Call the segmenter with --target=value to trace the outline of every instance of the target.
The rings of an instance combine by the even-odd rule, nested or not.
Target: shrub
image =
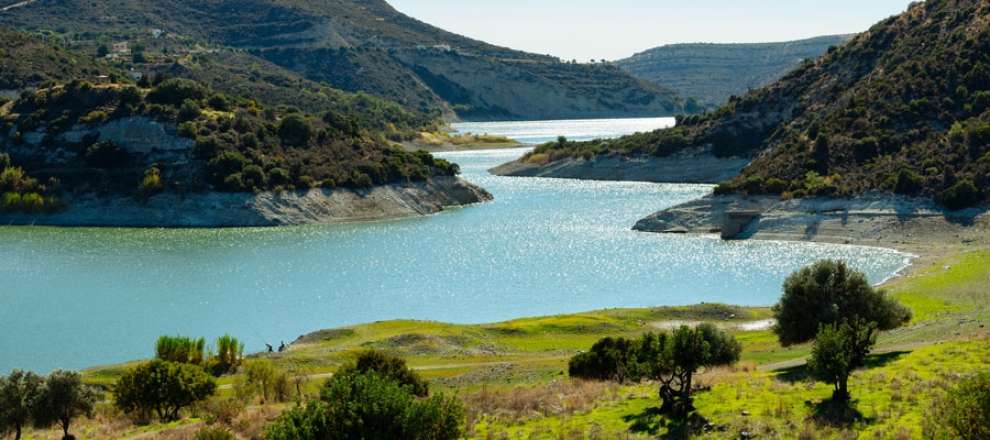
[[[125,373],[114,386],[115,404],[122,411],[144,417],[155,415],[163,424],[180,419],[180,410],[213,395],[216,389],[216,382],[200,367],[195,365],[158,360],[154,360],[137,367]]]
[[[354,363],[345,366],[336,374],[344,376],[374,373],[386,379],[394,381],[403,386],[409,387],[410,392],[419,397],[428,395],[429,391],[428,383],[422,379],[417,373],[408,368],[405,360],[379,351],[369,350],[360,354]]]
[[[277,402],[286,402],[289,398],[289,379],[286,373],[277,369],[271,361],[266,359],[246,361],[243,369],[246,376],[246,384],[250,389],[252,394],[256,394],[260,393],[264,402],[276,401]]]
[[[33,373],[14,370],[8,377],[0,377],[0,435],[10,431],[14,431],[15,439],[20,440],[22,433],[22,428],[32,420],[35,405],[41,395],[44,382],[43,378]]]
[[[129,161],[129,157],[128,153],[110,140],[98,142],[88,147],[85,152],[85,160],[87,164],[95,168],[109,169],[123,166]]]
[[[615,338],[607,337],[596,342],[589,352],[579,354],[571,358],[568,365],[568,372],[571,377],[599,380],[606,380],[624,382],[635,375],[635,371],[629,371],[631,360],[635,358],[636,354],[632,341],[624,338]]]
[[[895,193],[905,195],[917,195],[924,187],[924,177],[911,170],[905,169],[900,169],[895,180],[894,191]]]
[[[156,167],[150,167],[145,173],[138,188],[138,194],[143,197],[149,197],[162,191],[164,188],[161,177],[161,171]]]
[[[947,439],[974,440],[990,438],[990,373],[983,372],[975,376],[964,380],[948,392],[946,396],[935,401],[930,416],[926,418],[924,425],[924,434],[927,439]]]
[[[94,389],[82,383],[82,379],[79,373],[60,370],[56,370],[46,378],[40,395],[36,403],[34,421],[36,426],[43,427],[57,425],[63,430],[63,439],[74,438],[69,433],[71,423],[73,419],[79,416],[92,416],[94,407],[99,396]]]
[[[215,94],[210,97],[207,103],[212,109],[219,111],[230,111],[231,107],[229,102],[226,96],[222,94]]]
[[[194,437],[194,440],[236,440],[237,437],[228,429],[220,427],[214,427],[206,426],[197,431]]]
[[[938,202],[950,210],[959,210],[975,206],[982,201],[983,196],[972,180],[962,180],[939,194],[937,198]]]
[[[204,361],[205,349],[205,339],[201,338],[197,339],[193,339],[188,337],[174,336],[160,336],[156,343],[156,358],[167,362],[186,363],[197,365],[201,365]]]
[[[174,78],[163,81],[152,90],[147,96],[147,100],[152,103],[176,106],[180,105],[183,101],[188,100],[201,101],[206,95],[206,89],[198,83],[187,79],[178,78]]]
[[[280,123],[278,127],[278,134],[283,143],[289,146],[304,146],[308,144],[312,138],[314,130],[308,121],[304,117],[294,114],[284,118]]]
[[[257,165],[252,164],[245,167],[241,173],[243,181],[244,187],[249,188],[264,189],[267,184],[267,177],[263,169]]]
[[[182,103],[179,109],[178,116],[180,121],[189,121],[194,120],[200,117],[202,113],[202,111],[198,103],[190,99],[185,99]]]
[[[464,413],[462,404],[456,399],[440,395],[418,401],[406,387],[373,373],[338,376],[331,379],[322,387],[320,400],[310,402],[304,407],[298,407],[284,413],[266,429],[266,438],[270,440],[347,439],[355,438],[425,440],[452,440],[461,438]]]

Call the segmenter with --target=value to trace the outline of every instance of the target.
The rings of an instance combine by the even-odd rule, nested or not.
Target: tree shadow
[[[854,405],[852,401],[837,401],[833,399],[828,399],[815,404],[807,403],[812,409],[810,418],[818,424],[839,428],[848,428],[858,423],[863,423],[868,424],[873,422],[873,419],[865,417]]]
[[[663,439],[675,440],[688,439],[713,427],[707,419],[696,412],[692,412],[686,419],[674,418],[655,407],[651,407],[638,414],[627,415],[622,417],[624,421],[631,424],[629,431],[638,434],[643,434]]]
[[[809,380],[810,374],[806,365],[801,365],[790,367],[773,370],[776,375],[776,379],[790,383],[794,383]],[[872,369],[882,367],[901,358],[905,355],[910,353],[910,351],[895,351],[891,352],[871,355],[866,358],[865,365],[860,369]]]

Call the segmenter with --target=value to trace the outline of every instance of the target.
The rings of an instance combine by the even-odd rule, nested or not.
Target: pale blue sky
[[[861,32],[880,20],[904,11],[910,2],[906,0],[626,0],[389,0],[392,5],[404,13],[447,30],[496,44],[537,53],[551,54],[566,59],[618,59],[657,45],[684,42],[752,42],[781,41],[828,34]]]

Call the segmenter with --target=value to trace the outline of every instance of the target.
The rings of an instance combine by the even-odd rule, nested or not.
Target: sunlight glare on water
[[[878,282],[904,266],[906,256],[886,249],[804,243],[722,242],[713,237],[636,233],[629,228],[639,219],[656,210],[705,195],[711,186],[492,177],[485,170],[522,154],[526,149],[441,154],[461,165],[465,178],[493,192],[494,202],[449,211],[432,217],[358,224],[257,229],[184,230],[0,227],[0,372],[19,367],[45,372],[54,368],[79,368],[151,356],[155,338],[166,333],[214,338],[227,332],[244,340],[249,352],[319,329],[380,320],[403,318],[475,323],[606,308],[691,304],[705,301],[764,306],[778,300],[782,280],[794,270],[821,258],[844,258]]]

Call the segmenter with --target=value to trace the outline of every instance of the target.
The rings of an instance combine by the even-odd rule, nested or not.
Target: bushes
[[[355,362],[344,367],[336,374],[340,376],[356,375],[374,373],[386,379],[397,383],[408,388],[414,395],[422,397],[428,395],[429,391],[428,383],[421,379],[418,374],[407,367],[405,360],[379,351],[371,350],[360,354]]]
[[[462,405],[458,400],[440,395],[418,401],[408,388],[374,373],[363,373],[335,377],[327,382],[321,391],[319,401],[310,402],[304,407],[297,407],[284,413],[266,429],[266,436],[269,440],[364,439],[451,440],[461,438],[464,413]]]
[[[930,416],[924,421],[924,432],[925,438],[941,440],[945,439],[974,440],[990,438],[990,373],[983,372],[963,381],[948,391],[947,395],[933,403],[933,409]]]
[[[636,371],[630,371],[631,360],[635,359],[636,353],[633,342],[624,338],[613,338],[607,337],[596,342],[589,352],[579,354],[571,358],[568,364],[568,372],[571,377],[600,380],[623,382],[636,376]]]
[[[164,80],[150,92],[148,94],[146,98],[149,102],[158,104],[178,106],[187,100],[199,101],[205,98],[207,91],[203,86],[196,82],[190,80],[178,78]]]
[[[225,335],[218,338],[216,342],[217,353],[211,361],[214,374],[223,374],[227,372],[235,370],[240,365],[243,358],[244,345],[237,339],[229,335]]]
[[[155,415],[163,424],[180,418],[180,410],[211,396],[216,391],[216,382],[200,367],[195,365],[158,360],[154,360],[128,371],[122,376],[114,387],[114,393],[116,397],[115,406],[124,412],[143,418]]]
[[[972,207],[980,203],[985,197],[971,180],[962,180],[939,194],[937,198],[938,202],[950,210],[957,210]]]
[[[289,377],[286,372],[278,370],[271,361],[266,359],[246,361],[243,370],[246,377],[244,384],[247,388],[239,393],[242,398],[248,398],[254,395],[260,394],[266,403],[271,401],[278,402],[284,402],[288,401],[291,393]]]
[[[309,122],[304,117],[294,114],[286,117],[281,121],[278,127],[278,134],[282,142],[290,146],[294,146],[298,147],[307,145],[313,137],[314,131]]]

